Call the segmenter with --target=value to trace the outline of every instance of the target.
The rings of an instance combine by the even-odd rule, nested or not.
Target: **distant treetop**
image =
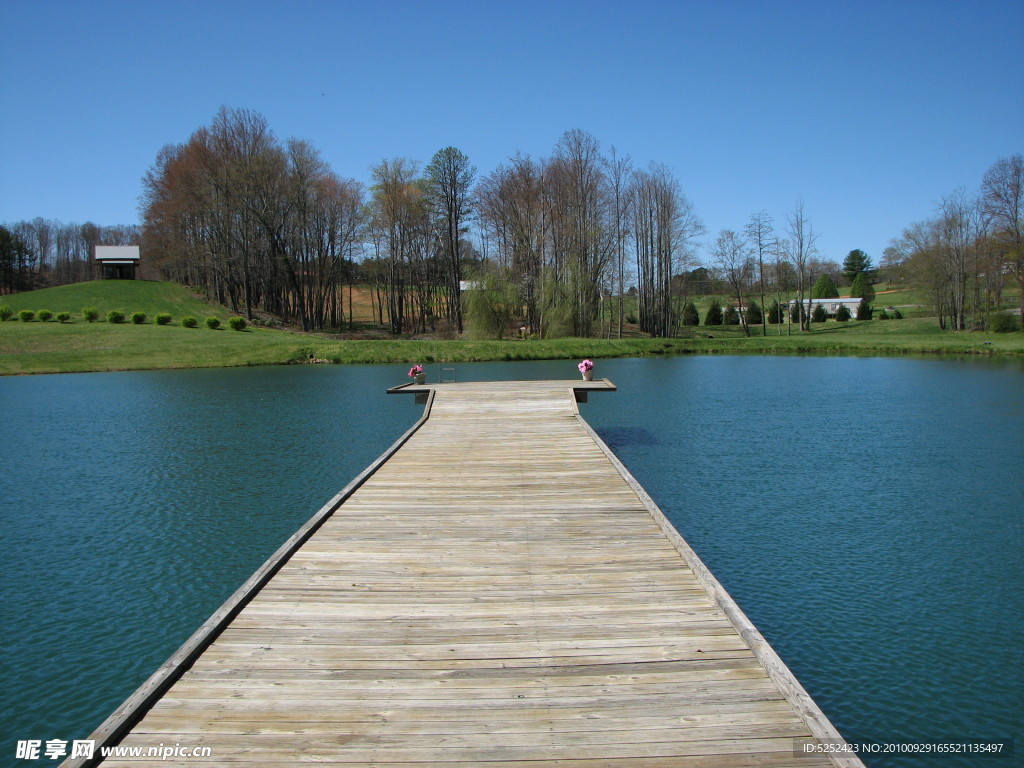
[[[843,263],[843,275],[848,281],[852,283],[858,273],[865,272],[870,274],[874,268],[870,257],[863,251],[859,249],[855,249],[850,251]]]

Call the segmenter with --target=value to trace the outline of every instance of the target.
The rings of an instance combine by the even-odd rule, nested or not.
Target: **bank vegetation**
[[[815,301],[833,293],[864,300],[862,320],[871,316],[878,281],[919,291],[941,330],[1016,330],[1024,303],[1024,261],[1021,218],[1022,158],[1019,154],[997,160],[985,174],[977,191],[957,190],[941,198],[931,219],[908,226],[875,265],[869,255],[853,247],[841,262],[820,250],[811,214],[800,201],[784,212],[759,211],[708,238],[696,207],[673,172],[657,162],[636,168],[630,158],[581,130],[566,131],[546,158],[516,154],[483,176],[456,147],[443,147],[425,164],[406,157],[385,158],[372,168],[368,185],[336,175],[309,141],[277,138],[264,118],[253,111],[222,108],[209,124],[161,150],[142,181],[141,226],[78,225],[35,219],[0,227],[0,294],[91,279],[93,247],[100,244],[140,244],[147,277],[181,283],[251,322],[263,317],[306,332],[351,332],[368,323],[395,336],[428,334],[443,338],[494,338],[625,337],[637,332],[655,338],[676,338],[701,318],[696,309],[701,297],[720,296],[723,317],[737,321],[745,335],[769,335],[784,315],[787,335],[814,332]],[[358,297],[370,297],[370,320],[359,318]]]

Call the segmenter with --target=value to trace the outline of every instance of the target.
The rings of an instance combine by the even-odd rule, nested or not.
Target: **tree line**
[[[358,281],[370,289],[377,320],[399,334],[441,329],[464,332],[466,311],[475,327],[493,327],[498,335],[516,323],[538,335],[581,335],[622,330],[625,310],[621,299],[612,310],[611,297],[622,295],[635,274],[640,328],[656,335],[672,335],[678,324],[681,274],[694,260],[694,241],[704,230],[678,183],[663,166],[634,171],[628,159],[602,154],[596,138],[580,130],[566,132],[550,158],[536,160],[518,155],[479,181],[469,159],[454,146],[439,150],[425,167],[408,158],[385,159],[371,169],[371,187],[335,176],[308,142],[276,140],[263,117],[249,111],[221,109],[210,126],[199,129],[184,144],[165,147],[143,181],[143,248],[167,278],[202,288],[237,312],[261,308],[311,329],[340,326],[345,320],[344,295],[347,287],[351,322],[351,288]],[[462,296],[467,283],[473,289],[470,303]]]
[[[139,243],[141,228],[136,225],[101,226],[90,222],[83,224],[67,223],[39,218],[28,221],[19,221],[0,227],[0,294],[15,293],[53,285],[60,285],[93,279],[96,275],[93,256],[95,245],[130,245]]]
[[[927,291],[935,308],[940,328],[957,330],[988,328],[993,320],[1002,316],[1004,289],[1009,278],[1015,282],[1019,291],[1019,314],[1024,320],[1024,239],[1021,210],[1024,203],[1024,156],[1017,154],[997,160],[984,174],[976,192],[959,189],[942,197],[936,205],[933,217],[909,226],[885,251],[883,266]]]
[[[753,300],[760,309],[796,297],[799,308],[814,296],[816,282],[824,275],[837,284],[872,281],[876,273],[868,255],[854,249],[841,267],[818,252],[818,235],[801,201],[778,223],[765,211],[755,213],[739,228],[722,230],[707,248],[705,264],[698,259],[705,228],[673,172],[657,162],[640,169],[613,147],[604,152],[596,138],[582,130],[566,131],[546,158],[516,154],[481,178],[467,156],[453,146],[440,149],[425,166],[410,158],[386,158],[371,168],[371,186],[337,176],[308,141],[278,140],[261,114],[222,107],[209,125],[199,128],[184,143],[164,146],[142,180],[141,227],[100,227],[33,220],[0,228],[0,291],[8,292],[92,278],[92,251],[96,244],[141,244],[146,265],[161,276],[193,287],[251,320],[261,310],[308,330],[353,326],[353,286],[360,285],[371,297],[375,321],[397,334],[439,331],[501,336],[512,328],[540,336],[621,336],[628,323],[653,336],[675,336],[683,322],[683,310],[695,294],[730,293],[748,335],[753,331],[745,310]],[[1000,308],[1007,273],[1024,286],[1020,216],[1021,156],[994,163],[975,197],[960,191],[944,198],[934,218],[911,226],[887,249],[881,269],[929,289],[944,328],[984,327],[990,314]],[[809,331],[811,318],[797,311],[796,328]],[[766,313],[760,312],[760,333],[768,333]]]
[[[371,169],[371,186],[335,176],[307,141],[277,141],[263,117],[250,111],[221,109],[210,126],[200,128],[184,144],[165,147],[143,181],[143,245],[147,259],[157,264],[165,277],[198,287],[241,314],[263,309],[310,330],[341,326],[352,318],[352,285],[362,284],[372,297],[375,320],[397,334],[443,330],[500,336],[514,328],[538,336],[621,336],[627,322],[654,336],[674,336],[690,296],[727,284],[741,305],[756,284],[764,306],[765,291],[808,293],[816,275],[839,266],[819,259],[815,234],[801,203],[787,219],[785,237],[776,234],[768,214],[757,213],[741,233],[723,232],[714,246],[712,270],[698,264],[698,247],[705,228],[673,172],[657,162],[640,169],[614,148],[604,153],[595,137],[580,129],[565,132],[547,158],[517,154],[480,179],[467,156],[453,146],[442,149],[424,166],[410,158],[384,159]]]

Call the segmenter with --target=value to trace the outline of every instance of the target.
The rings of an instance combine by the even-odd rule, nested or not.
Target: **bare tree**
[[[789,258],[795,267],[797,274],[798,312],[801,331],[810,330],[810,314],[807,310],[805,302],[805,294],[809,291],[810,285],[809,263],[811,259],[817,254],[816,244],[816,236],[810,223],[807,219],[804,210],[804,204],[800,200],[787,220],[789,240]]]
[[[1016,154],[1008,158],[1000,158],[986,172],[982,181],[982,197],[986,210],[992,218],[995,241],[1004,252],[1006,262],[1010,264],[1018,284],[1022,325],[1024,325],[1024,223],[1021,218],[1024,205],[1024,156]]]
[[[752,249],[744,237],[731,230],[722,230],[717,237],[713,251],[716,265],[720,268],[728,281],[736,298],[739,315],[745,335],[750,336],[747,314],[748,305],[744,304],[744,297],[748,292],[752,276]]]
[[[746,234],[756,256],[758,267],[758,278],[760,298],[762,313],[762,335],[767,336],[767,308],[765,302],[765,257],[770,255],[774,252],[776,245],[772,219],[765,210],[752,215],[746,229]]]
[[[634,172],[630,190],[632,218],[632,230],[636,259],[638,314],[641,329],[655,336],[673,336],[677,329],[680,306],[674,294],[676,279],[687,268],[693,240],[704,232],[704,227],[696,216],[692,205],[682,192],[678,183],[665,166],[652,164],[649,170]]]
[[[607,182],[597,140],[586,132],[575,129],[566,132],[559,141],[548,173],[554,218],[552,231],[555,262],[560,281],[567,284],[571,305],[572,334],[578,336],[590,336],[599,310],[601,280],[612,257],[613,240],[608,214],[610,206]]]
[[[964,190],[959,190],[942,199],[939,206],[940,213],[936,221],[939,248],[940,270],[945,286],[951,325],[954,330],[964,330],[966,326],[968,267],[972,244],[972,215],[976,208],[973,201],[969,200]]]
[[[628,189],[629,179],[632,172],[632,163],[629,156],[620,158],[614,146],[610,151],[610,156],[606,161],[608,169],[607,173],[612,195],[612,213],[614,232],[615,265],[614,263],[615,291],[617,298],[617,337],[621,338],[623,333],[625,288],[626,240],[630,223],[629,218],[629,200]]]
[[[418,258],[419,234],[425,209],[422,186],[416,183],[417,163],[405,157],[382,161],[371,170],[375,184],[371,189],[374,213],[374,224],[383,234],[384,252],[388,264],[387,285],[388,314],[392,332],[401,333],[412,319],[411,313],[415,310],[410,292],[414,282],[414,264]]]
[[[526,323],[532,333],[545,336],[547,332],[546,311],[551,297],[546,296],[543,275],[546,262],[545,251],[550,223],[543,186],[545,176],[543,166],[528,157],[517,155],[510,159],[509,165],[501,165],[490,175],[481,180],[476,191],[479,212],[485,233],[489,233],[495,244],[497,261],[505,268],[503,273],[516,283],[526,310]]]
[[[463,323],[461,302],[462,260],[462,236],[466,224],[472,212],[472,200],[470,189],[477,170],[470,163],[468,157],[454,147],[447,147],[437,152],[426,169],[427,189],[427,201],[439,223],[442,256],[447,266],[446,285],[449,315],[459,333],[463,333]]]
[[[143,180],[143,243],[147,256],[165,277],[205,289],[208,297],[229,305],[235,313],[244,310],[251,320],[256,305],[281,316],[286,322],[295,317],[306,331],[338,321],[339,287],[350,271],[345,268],[346,255],[351,259],[362,201],[361,186],[338,179],[310,143],[294,139],[282,147],[261,115],[248,111],[221,109],[210,126],[197,129],[185,144],[164,147]],[[103,237],[128,237],[130,233],[104,232]]]
[[[911,281],[928,292],[937,313],[939,326],[944,330],[947,326],[947,318],[952,316],[949,287],[948,273],[943,264],[941,232],[937,220],[933,219],[913,224],[906,228],[900,237],[893,240],[886,252],[891,261],[898,261]]]
[[[781,309],[783,303],[792,289],[792,284],[791,276],[795,271],[788,259],[790,251],[790,244],[785,238],[776,239],[772,250],[773,264],[773,279],[776,293],[775,297]],[[791,335],[792,323],[792,312],[786,312],[786,321],[787,333]],[[780,317],[779,330],[779,335],[782,335],[783,322]]]

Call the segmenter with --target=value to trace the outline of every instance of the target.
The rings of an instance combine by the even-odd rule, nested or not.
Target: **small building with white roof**
[[[135,279],[140,259],[139,246],[95,246],[95,260],[100,269],[100,279]]]

